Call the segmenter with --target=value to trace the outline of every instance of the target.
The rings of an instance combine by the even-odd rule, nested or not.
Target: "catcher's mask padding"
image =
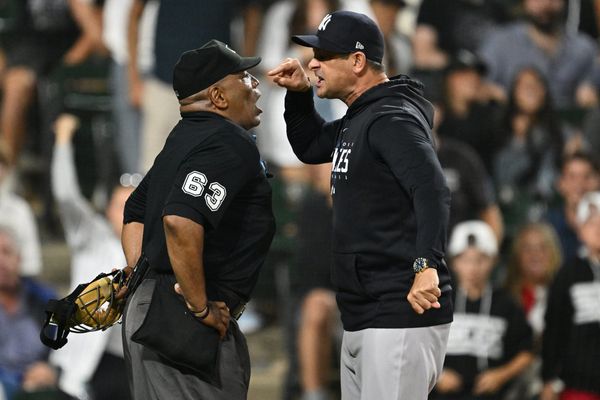
[[[56,350],[64,346],[67,342],[67,336],[70,332],[81,333],[107,329],[119,321],[121,317],[124,305],[124,299],[117,300],[115,296],[124,283],[125,275],[121,270],[100,274],[89,283],[78,285],[72,293],[60,300],[54,299],[49,300],[46,306],[46,318],[40,334],[41,341],[47,346]]]

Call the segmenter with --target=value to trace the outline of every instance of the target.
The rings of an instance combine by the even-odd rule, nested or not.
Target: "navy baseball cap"
[[[374,21],[365,15],[349,11],[337,11],[326,15],[321,22],[318,28],[316,35],[296,35],[292,36],[292,41],[302,46],[315,48],[341,54],[345,54],[360,51],[364,53],[369,60],[381,63],[383,58],[384,50],[384,41],[382,33]]]
[[[207,88],[228,75],[246,70],[258,65],[261,61],[261,57],[243,57],[239,55],[232,49],[228,45],[217,40],[211,40],[199,48],[184,52],[180,57],[174,68],[173,75],[173,88],[178,99],[184,99]]]

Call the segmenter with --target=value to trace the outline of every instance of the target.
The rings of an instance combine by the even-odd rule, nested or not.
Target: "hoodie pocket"
[[[351,254],[335,253],[334,258],[333,267],[331,273],[331,279],[334,286],[340,293],[352,294],[364,297],[375,298],[367,292],[364,286],[361,282],[357,270],[357,254]]]

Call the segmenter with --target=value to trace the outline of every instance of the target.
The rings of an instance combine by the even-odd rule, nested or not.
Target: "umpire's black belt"
[[[237,320],[239,319],[245,310],[247,303],[240,298],[237,294],[230,290],[222,287],[216,287],[207,282],[207,296],[210,298],[220,299],[226,303],[229,309],[231,317]]]
[[[241,317],[246,308],[246,303],[242,302],[239,302],[234,308],[230,308],[230,316],[237,320]]]

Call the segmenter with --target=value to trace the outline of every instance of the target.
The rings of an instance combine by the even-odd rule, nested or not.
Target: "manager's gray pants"
[[[250,377],[250,362],[246,341],[235,320],[231,320],[226,337],[221,344],[218,366],[222,388],[215,387],[193,375],[183,373],[178,369],[170,365],[165,364],[155,352],[131,340],[133,333],[141,326],[149,307],[156,280],[146,279],[140,285],[128,303],[124,317],[123,332],[124,353],[133,400],[246,400]]]
[[[352,332],[344,331],[341,352],[341,382],[342,400],[426,400],[441,374],[445,355],[450,323],[431,327],[396,329],[366,329]]]

